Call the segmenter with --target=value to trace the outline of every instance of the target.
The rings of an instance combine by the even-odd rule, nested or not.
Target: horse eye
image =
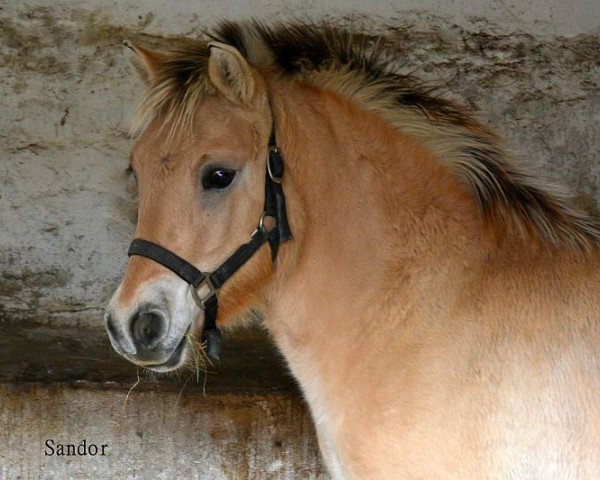
[[[231,169],[219,167],[217,168],[212,168],[203,174],[202,179],[202,185],[205,190],[216,189],[223,189],[229,186],[232,182],[236,174],[236,171]]]

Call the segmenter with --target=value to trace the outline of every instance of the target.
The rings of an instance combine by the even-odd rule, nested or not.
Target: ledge
[[[206,371],[177,373],[160,375],[144,369],[140,369],[123,359],[114,352],[103,329],[99,327],[76,327],[56,326],[28,321],[15,321],[5,320],[0,323],[0,383],[23,384],[34,382],[38,384],[62,383],[74,388],[103,389],[129,389],[135,384],[135,390],[182,391],[189,393],[196,391],[207,394],[264,395],[278,394],[300,396],[297,385],[287,370],[280,355],[265,333],[257,328],[244,329],[224,336],[223,359],[219,364],[208,366]]]

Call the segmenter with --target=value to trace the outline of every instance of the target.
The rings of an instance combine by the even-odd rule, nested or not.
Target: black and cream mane
[[[364,108],[376,112],[398,129],[414,136],[432,150],[441,161],[448,163],[471,188],[485,219],[526,236],[534,236],[549,245],[566,245],[582,250],[600,242],[600,221],[574,205],[570,198],[560,188],[519,166],[501,149],[498,137],[478,122],[467,109],[442,98],[429,86],[414,76],[403,73],[395,51],[371,36],[324,24],[308,23],[283,23],[268,25],[257,22],[243,23],[223,22],[204,39],[175,42],[156,71],[139,110],[135,128],[139,130],[159,114],[176,125],[185,125],[203,97],[216,93],[208,80],[207,67],[209,55],[208,39],[235,46],[249,62],[259,69],[273,69],[281,75],[302,80],[351,98]]]

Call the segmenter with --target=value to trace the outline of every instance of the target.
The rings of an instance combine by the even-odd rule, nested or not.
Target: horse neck
[[[373,319],[365,313],[376,300],[405,301],[401,285],[409,278],[418,279],[418,272],[443,271],[438,265],[441,257],[450,270],[464,263],[465,258],[474,254],[475,230],[479,218],[474,200],[460,183],[422,146],[413,139],[386,124],[374,114],[359,110],[350,100],[300,84],[273,86],[273,98],[278,128],[278,136],[286,161],[286,192],[294,239],[283,248],[276,281],[267,296],[273,312],[267,315],[270,327],[288,343],[313,341],[320,331],[324,340],[338,334],[360,335]],[[405,287],[414,290],[416,280]]]

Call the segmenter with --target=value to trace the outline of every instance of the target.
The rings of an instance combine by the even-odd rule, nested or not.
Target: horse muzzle
[[[187,344],[190,325],[181,333],[173,332],[169,316],[167,312],[154,305],[142,305],[127,319],[119,319],[115,311],[109,308],[105,316],[106,329],[113,348],[122,356],[133,363],[156,371],[163,372],[179,368],[185,362],[187,354]]]

